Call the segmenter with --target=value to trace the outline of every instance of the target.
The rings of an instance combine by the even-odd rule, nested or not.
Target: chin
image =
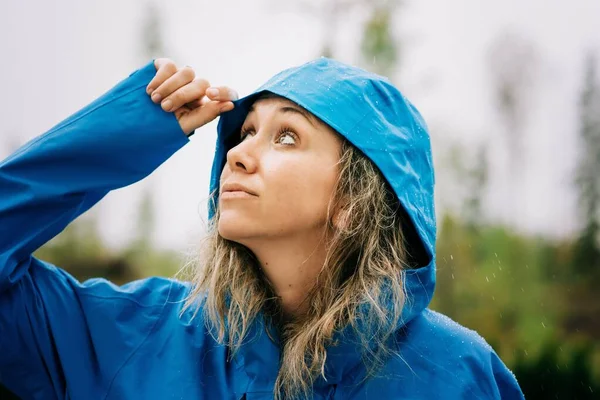
[[[244,238],[248,238],[252,236],[252,234],[249,229],[247,229],[248,224],[243,222],[238,219],[229,218],[221,216],[221,218],[219,219],[217,227],[219,235],[225,239],[241,243],[243,242]]]

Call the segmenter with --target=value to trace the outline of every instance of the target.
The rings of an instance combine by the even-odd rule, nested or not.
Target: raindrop
[[[489,283],[490,282],[488,277],[486,275],[486,281]]]
[[[453,272],[451,275],[453,280],[454,279],[455,279]]]
[[[450,255],[451,260],[453,260],[453,255]]]
[[[545,326],[544,322],[541,322],[542,326],[545,328],[546,328],[546,324]]]

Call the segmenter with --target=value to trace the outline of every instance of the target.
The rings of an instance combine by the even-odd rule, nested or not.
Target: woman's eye
[[[247,137],[251,136],[252,132],[248,130],[249,131],[243,131],[240,135],[240,143],[244,141]]]
[[[296,144],[296,140],[293,134],[289,132],[284,132],[278,137],[277,142],[278,144],[287,145],[292,145]]]

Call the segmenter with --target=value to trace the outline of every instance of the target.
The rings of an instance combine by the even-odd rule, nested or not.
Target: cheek
[[[325,218],[329,203],[337,177],[337,169],[333,166],[320,163],[309,160],[288,165],[285,169],[279,168],[270,171],[271,179],[266,179],[270,184],[270,192],[274,194],[272,200],[277,204],[272,204],[271,210],[277,209],[282,217],[296,219],[308,218],[312,220]]]
[[[228,164],[226,163],[223,168],[221,172],[220,179],[220,183],[227,179],[231,172],[230,172]]]

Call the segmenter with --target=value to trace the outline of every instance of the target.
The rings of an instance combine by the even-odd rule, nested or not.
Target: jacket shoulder
[[[414,367],[412,371],[430,376],[431,380],[435,375],[439,381],[447,381],[447,389],[454,388],[457,392],[470,398],[517,399],[522,399],[523,396],[515,377],[500,359],[492,347],[478,333],[459,324],[450,318],[440,313],[427,309],[406,326],[405,335],[400,341],[400,356],[405,356],[407,360],[411,360]],[[429,371],[424,374],[423,370]]]

